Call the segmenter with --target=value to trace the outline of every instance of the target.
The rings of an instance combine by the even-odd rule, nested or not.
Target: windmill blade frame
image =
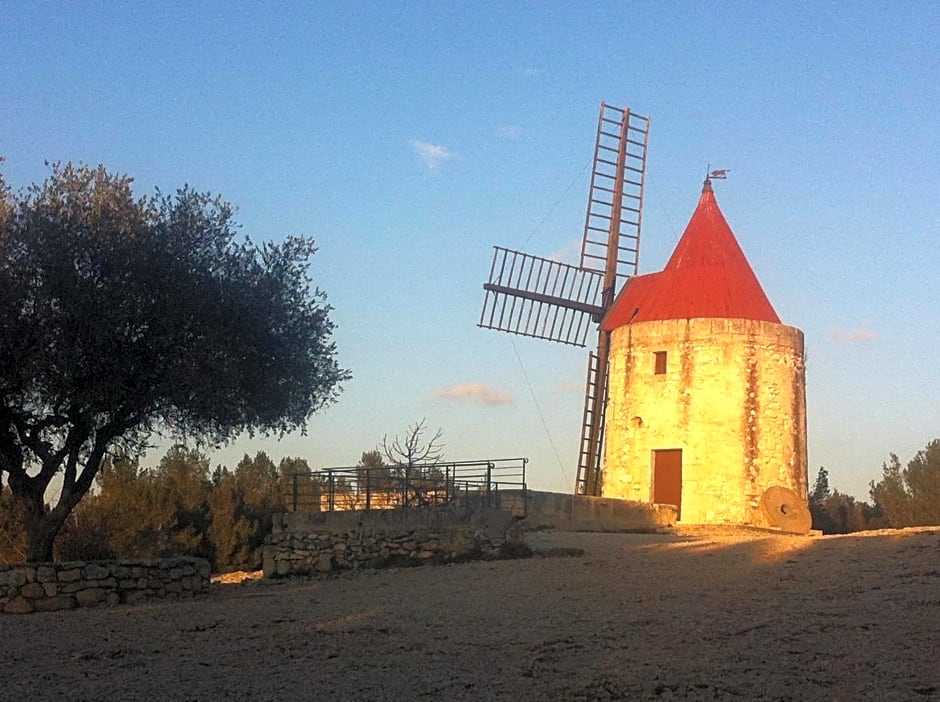
[[[590,353],[575,493],[600,496],[602,489],[602,464],[610,335],[599,326],[620,288],[638,269],[650,118],[601,102],[591,180],[579,266],[575,266],[496,246],[488,281],[484,284],[485,298],[478,326],[583,347],[592,322],[598,325],[597,353]]]

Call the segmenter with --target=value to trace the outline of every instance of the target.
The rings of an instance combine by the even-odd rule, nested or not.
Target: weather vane
[[[718,169],[712,170],[709,163],[707,167],[706,179],[726,179],[731,171],[731,169]]]

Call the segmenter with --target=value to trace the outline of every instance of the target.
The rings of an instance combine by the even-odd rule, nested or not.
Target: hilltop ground
[[[940,529],[917,529],[836,537],[794,537],[753,530],[689,528],[674,536],[532,533],[530,543],[555,557],[361,573],[307,581],[219,584],[202,600],[0,618],[0,698],[14,700],[499,700],[940,700]]]

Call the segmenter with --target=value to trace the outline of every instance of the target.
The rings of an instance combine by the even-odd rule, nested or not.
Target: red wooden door
[[[681,519],[682,467],[682,449],[670,449],[666,450],[653,450],[653,502],[659,504],[671,504],[677,506],[677,519]]]

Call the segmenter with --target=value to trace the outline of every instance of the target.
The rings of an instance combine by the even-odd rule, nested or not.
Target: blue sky
[[[352,465],[361,453],[420,418],[443,430],[449,459],[528,456],[532,487],[569,491],[574,480],[587,351],[477,329],[484,282],[495,243],[545,256],[572,250],[581,235],[599,102],[625,106],[652,117],[640,271],[661,269],[694,209],[707,164],[732,170],[716,188],[719,203],[781,318],[806,332],[810,478],[825,465],[833,486],[863,498],[891,451],[906,460],[940,434],[940,284],[937,273],[940,179],[940,6],[936,3],[580,3],[263,3],[0,2],[0,146],[6,178],[15,188],[46,177],[45,160],[83,161],[133,175],[141,193],[189,184],[235,202],[244,232],[261,241],[304,232],[319,242],[311,274],[333,304],[341,362],[355,374],[338,403],[313,419],[305,436],[239,442],[216,453],[213,461],[234,464],[244,451],[306,457],[313,466]]]

